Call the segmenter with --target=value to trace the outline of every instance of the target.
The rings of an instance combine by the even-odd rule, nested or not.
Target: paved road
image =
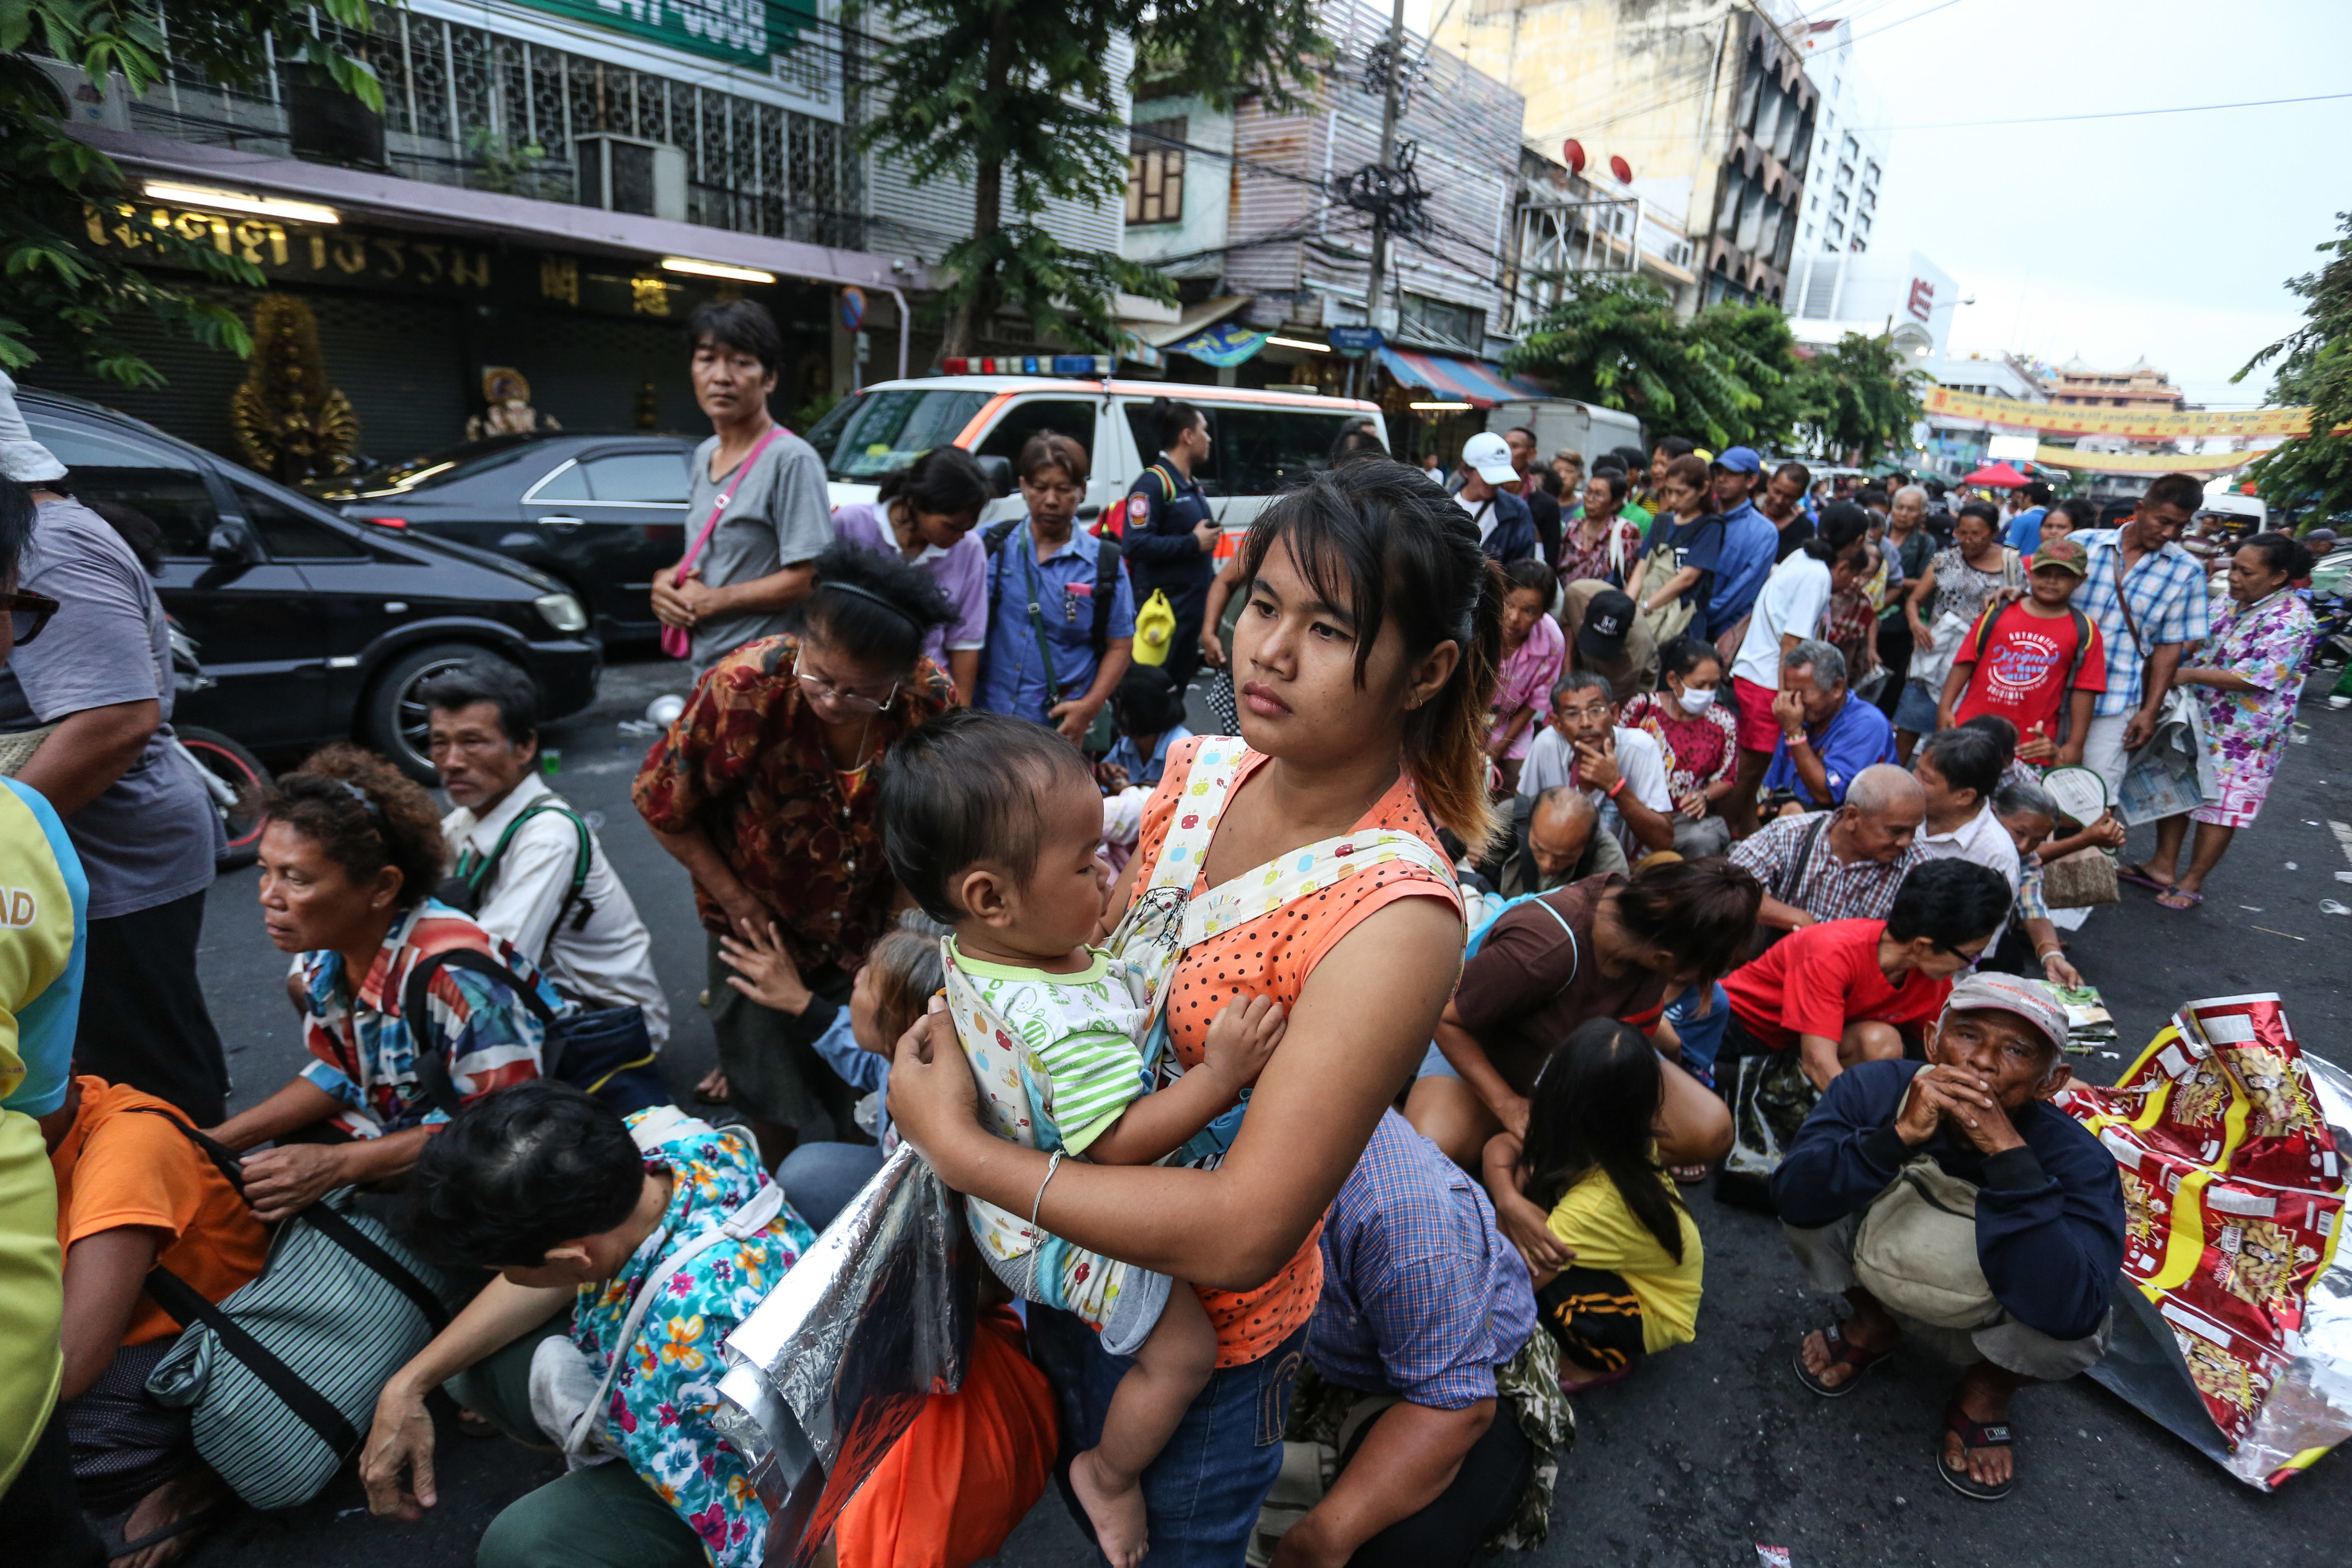
[[[2142,1568],[2213,1563],[2258,1567],[2344,1563],[2352,1458],[2336,1455],[2273,1497],[2256,1495],[2087,1380],[2025,1394],[2017,1404],[2021,1484],[2010,1501],[1991,1507],[1959,1500],[1930,1470],[1948,1373],[1906,1356],[1887,1362],[1849,1399],[1823,1402],[1799,1389],[1787,1367],[1797,1335],[1823,1319],[1824,1304],[1805,1298],[1774,1224],[1698,1195],[1694,1204],[1709,1250],[1707,1289],[1697,1342],[1578,1402],[1581,1436],[1562,1469],[1552,1542],[1514,1560],[1533,1568],[1750,1568],[1757,1542],[1789,1547],[1797,1564]],[[2105,991],[2125,1041],[2117,1058],[2084,1058],[2077,1069],[2108,1082],[2181,1002],[2259,989],[2281,992],[2305,1047],[2350,1064],[2352,919],[2323,915],[2321,900],[2352,895],[2332,874],[2352,868],[2328,822],[2352,820],[2352,714],[2330,711],[2315,681],[2304,708],[2307,743],[2293,750],[2262,823],[2241,836],[2200,911],[2171,915],[2132,889],[2122,907],[2097,912],[2075,943],[2079,966]],[[713,1060],[697,1002],[702,944],[686,880],[636,825],[626,788],[646,742],[616,730],[661,691],[684,689],[680,667],[652,660],[613,667],[597,707],[548,732],[563,759],[559,785],[578,806],[603,814],[604,840],[651,928],[679,1031],[667,1058],[673,1088],[687,1090]],[[284,1521],[247,1517],[201,1550],[195,1562],[268,1568],[460,1568],[495,1510],[555,1473],[544,1455],[444,1431],[443,1503],[424,1524],[397,1527],[369,1519],[351,1475]],[[224,879],[212,896],[202,963],[244,1105],[271,1091],[298,1066],[298,1043],[280,985],[285,963],[259,932],[250,870]],[[1084,1542],[1050,1495],[1016,1532],[999,1562],[1033,1568],[1085,1562]]]

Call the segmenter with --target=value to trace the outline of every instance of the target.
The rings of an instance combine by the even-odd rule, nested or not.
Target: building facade
[[[1890,136],[1882,103],[1860,75],[1852,47],[1853,29],[1849,20],[1837,19],[1798,24],[1807,72],[1820,96],[1813,153],[1809,163],[1800,233],[1801,249],[1863,254],[1872,247]]]
[[[1785,307],[1793,332],[1802,343],[1833,343],[1848,332],[1889,336],[1897,348],[1920,360],[1944,354],[1954,318],[1964,301],[1952,277],[1918,250],[1885,248],[1871,253],[1801,250],[1792,260]]]
[[[1782,300],[1799,237],[1801,201],[1815,150],[1818,93],[1804,71],[1804,51],[1784,26],[1752,0],[1471,0],[1448,11],[1439,42],[1527,97],[1525,139],[1549,154],[1573,140],[1592,165],[1610,168],[1622,159],[1629,190],[1686,217],[1699,284],[1695,303]]]
[[[2102,369],[2088,365],[2077,357],[2053,368],[2041,383],[2050,401],[2062,405],[2110,407],[2155,412],[2178,412],[2183,405],[2185,394],[2169,381],[2168,374],[2148,364],[2144,357],[2121,369]]]

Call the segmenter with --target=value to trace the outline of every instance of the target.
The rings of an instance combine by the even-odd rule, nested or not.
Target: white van
[[[1522,426],[1535,433],[1538,462],[1548,463],[1561,451],[1576,451],[1584,458],[1588,473],[1594,459],[1621,447],[1649,452],[1639,419],[1630,414],[1570,399],[1509,400],[1496,404],[1487,413],[1486,429],[1497,435]]]
[[[1149,411],[1153,399],[1165,396],[1192,403],[1208,415],[1213,454],[1194,471],[1229,537],[1245,530],[1270,498],[1328,466],[1330,448],[1349,419],[1368,418],[1385,442],[1385,425],[1376,403],[1305,394],[1152,382],[990,374],[941,376],[882,382],[845,398],[804,435],[826,463],[832,506],[873,500],[880,479],[932,447],[949,443],[1011,464],[1032,435],[1046,429],[1075,437],[1088,450],[1093,472],[1077,521],[1085,527],[1126,494],[1157,456]],[[983,512],[983,523],[1024,511],[1016,489]]]

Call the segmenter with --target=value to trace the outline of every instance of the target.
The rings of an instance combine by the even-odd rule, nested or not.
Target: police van
[[[1162,396],[1192,403],[1208,416],[1213,454],[1193,471],[1226,535],[1225,555],[1271,498],[1328,467],[1330,448],[1349,419],[1369,419],[1384,443],[1386,428],[1377,404],[1305,393],[1111,379],[1105,374],[1055,374],[1055,370],[1108,371],[1108,362],[1083,355],[1023,361],[947,362],[990,366],[988,374],[958,374],[880,383],[846,396],[803,435],[826,464],[832,506],[873,500],[880,479],[934,447],[951,444],[1012,466],[1029,437],[1045,429],[1076,438],[1088,452],[1092,470],[1077,524],[1091,528],[1159,457],[1149,410]],[[1025,511],[1015,485],[982,514],[982,524]],[[1036,366],[1038,374],[1005,374],[996,367],[1016,363]]]

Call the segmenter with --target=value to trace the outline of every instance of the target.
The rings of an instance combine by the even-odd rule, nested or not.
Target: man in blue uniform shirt
[[[1723,518],[1723,534],[1707,617],[1709,635],[1718,637],[1748,615],[1775,562],[1780,535],[1777,526],[1756,507],[1753,497],[1764,484],[1759,456],[1747,447],[1731,447],[1712,462],[1715,507]]]
[[[1208,500],[1192,472],[1212,455],[1207,417],[1192,404],[1162,398],[1154,401],[1149,412],[1160,449],[1159,458],[1139,476],[1128,497],[1120,538],[1134,595],[1139,603],[1156,589],[1165,593],[1177,619],[1164,668],[1182,691],[1197,667],[1206,594],[1215,571],[1214,553],[1220,532]]]

